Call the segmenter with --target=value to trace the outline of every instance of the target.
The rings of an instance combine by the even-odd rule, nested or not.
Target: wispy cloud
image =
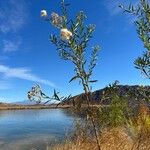
[[[13,40],[3,40],[3,52],[13,52],[19,50],[19,46],[21,45],[21,40],[11,41]]]
[[[7,66],[3,65],[0,65],[0,73],[1,73],[5,76],[3,77],[11,78],[15,78],[31,81],[36,82],[47,85],[53,87],[55,87],[55,84],[48,80],[43,79],[33,74],[30,69],[24,68],[11,68]]]
[[[1,8],[0,11],[0,31],[4,33],[12,32],[13,31],[17,31],[22,28],[25,23],[26,23],[28,14],[27,7],[27,5],[24,0],[9,0],[5,1],[0,1]]]
[[[27,1],[23,0],[6,0],[8,1],[3,0],[5,1],[0,1],[0,33],[4,34],[3,35],[2,43],[3,45],[3,52],[13,52],[19,50],[19,49],[22,44],[22,39],[23,37],[21,36],[19,31],[27,24],[29,15],[29,6]]]

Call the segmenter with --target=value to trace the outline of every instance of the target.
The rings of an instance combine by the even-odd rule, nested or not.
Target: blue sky
[[[54,46],[49,41],[49,35],[54,32],[51,26],[40,18],[40,10],[45,8],[49,14],[53,11],[59,13],[60,11],[59,6],[60,0],[16,0],[1,0],[0,3],[0,73],[0,101],[12,102],[15,101],[22,101],[26,99],[26,93],[34,84],[39,83],[45,93],[51,95],[55,87],[62,95],[66,95],[70,94],[74,95],[80,93],[82,89],[77,82],[72,82],[70,85],[68,82],[74,73],[72,64],[59,59]],[[67,3],[71,3],[69,11],[70,16],[74,16],[76,12],[83,10],[88,17],[87,23],[96,25],[95,33],[90,45],[99,44],[101,48],[99,55],[98,64],[95,69],[93,77],[95,79],[99,79],[97,83],[93,85],[93,90],[101,88],[116,80],[120,80],[120,84],[130,84],[128,85],[142,84],[149,85],[150,81],[140,75],[139,71],[134,68],[133,62],[137,56],[141,55],[144,50],[143,46],[137,35],[133,21],[135,19],[122,13],[118,7],[119,3],[129,4],[131,0],[93,0],[74,0],[76,1],[66,0]],[[139,0],[132,0],[132,1],[135,5]]]

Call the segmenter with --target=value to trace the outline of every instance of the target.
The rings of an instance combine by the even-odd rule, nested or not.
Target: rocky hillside
[[[126,85],[118,85],[115,87],[117,87],[115,92],[120,96],[122,96],[126,97],[130,105],[135,105],[142,101],[146,102],[150,107],[150,86],[146,86],[142,87],[142,92],[141,90],[141,86],[136,85],[132,86]],[[91,103],[96,104],[109,105],[111,100],[111,91],[109,94],[110,87],[108,87],[92,92],[91,97]],[[70,99],[68,100],[70,101],[65,101],[64,104],[69,104],[73,105],[81,103],[85,103],[85,96],[84,94],[80,94],[80,95],[75,96]],[[105,95],[107,92],[107,96]]]

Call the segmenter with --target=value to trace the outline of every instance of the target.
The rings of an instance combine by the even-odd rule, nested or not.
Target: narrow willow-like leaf
[[[71,79],[69,82],[69,83],[78,78],[79,78],[79,76],[75,76],[72,78]]]

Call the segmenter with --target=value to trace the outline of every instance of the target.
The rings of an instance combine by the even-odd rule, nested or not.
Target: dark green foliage
[[[111,102],[109,106],[102,106],[99,110],[99,114],[100,126],[103,127],[115,127],[120,126],[125,124],[127,118],[129,113],[129,109],[127,104],[127,100],[125,96],[122,96],[117,93],[117,86],[118,82],[116,82],[111,85],[109,85],[108,88],[106,88],[104,95],[104,97],[108,97],[108,94],[111,101]]]
[[[112,97],[112,100],[109,106],[105,106],[101,108],[100,107],[99,114],[100,126],[103,127],[115,127],[120,126],[125,124],[127,117],[127,113],[128,109],[125,99],[120,97],[116,94],[115,93]]]
[[[143,57],[139,57],[135,60],[134,64],[135,64],[137,69],[140,69],[150,80],[150,53],[149,52],[145,52],[143,55]]]
[[[140,70],[146,77],[150,79],[150,5],[149,0],[140,0],[140,1],[137,7],[134,6],[130,4],[128,8],[127,8],[122,5],[119,6],[125,11],[123,12],[128,12],[130,14],[134,15],[136,18],[135,23],[137,31],[139,37],[143,43],[146,50],[143,54],[143,56],[138,57],[135,61],[134,63],[136,68]]]
[[[119,96],[116,94],[115,93],[112,97],[112,99],[109,109],[110,110],[109,115],[109,124],[114,127],[116,126],[120,126],[124,124],[126,120],[126,116],[127,106],[126,102],[124,98]]]

